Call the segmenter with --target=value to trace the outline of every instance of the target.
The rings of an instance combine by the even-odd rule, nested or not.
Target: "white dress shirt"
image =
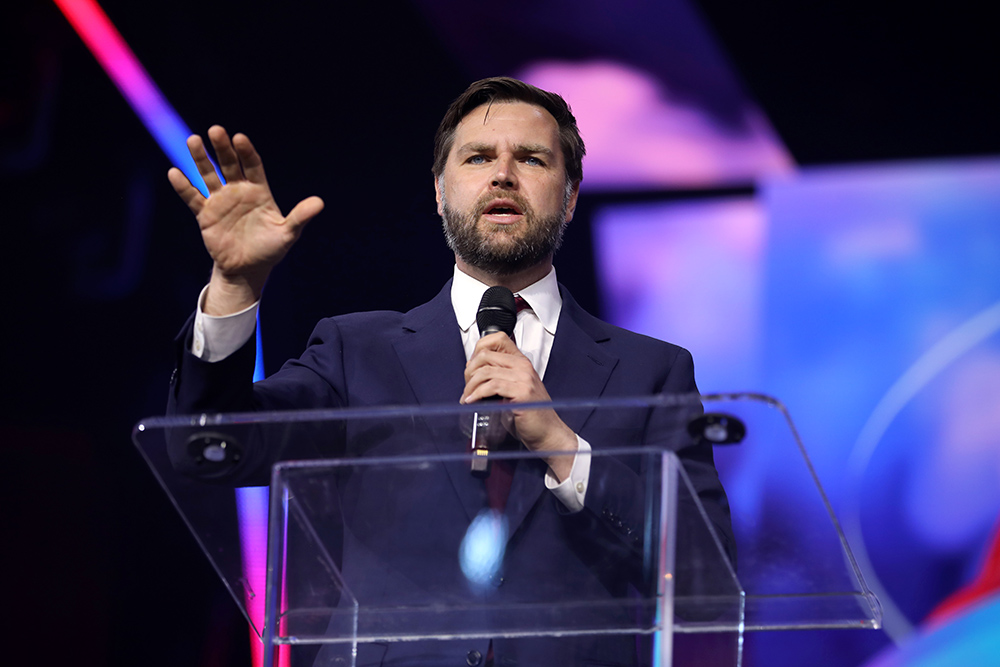
[[[562,304],[554,267],[546,277],[518,292],[531,308],[519,312],[513,335],[520,350],[531,362],[533,367],[543,381],[555,335]],[[221,361],[237,351],[253,334],[259,302],[237,313],[220,317],[207,315],[202,311],[207,287],[201,293],[196,311],[191,353],[208,362]],[[470,357],[480,336],[476,321],[476,316],[483,293],[490,287],[460,271],[456,265],[451,290],[452,305],[458,322],[467,361]],[[570,476],[560,483],[550,470],[546,473],[545,484],[570,511],[576,512],[583,508],[589,477],[591,446],[577,435],[578,447]]]

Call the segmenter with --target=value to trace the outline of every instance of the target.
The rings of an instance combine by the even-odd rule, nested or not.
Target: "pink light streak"
[[[263,629],[265,614],[265,601],[267,546],[266,528],[268,523],[268,511],[269,491],[266,486],[236,489],[236,500],[240,529],[240,536],[244,575],[250,583],[253,594],[246,594],[246,610],[254,628]],[[263,645],[251,627],[251,654],[253,665],[263,665]],[[287,667],[287,655],[286,660],[282,661],[283,667]]]
[[[163,95],[103,10],[94,0],[53,0],[65,16],[168,157],[204,195],[208,195],[207,189],[186,146],[186,139],[192,133]],[[246,600],[246,607],[254,627],[263,628],[266,571],[267,515],[268,489],[264,487],[236,490],[240,519],[241,549],[244,555],[245,568],[244,573],[256,595]],[[262,665],[263,654],[262,645],[251,628],[251,647],[254,667]],[[264,378],[259,322],[257,336],[257,359],[254,372],[254,381]],[[288,651],[279,651],[279,666],[287,667],[290,661]]]
[[[100,6],[93,0],[53,0],[66,17],[173,164],[183,171],[187,178],[207,196],[207,190],[186,147],[186,139],[191,132],[165,98]]]

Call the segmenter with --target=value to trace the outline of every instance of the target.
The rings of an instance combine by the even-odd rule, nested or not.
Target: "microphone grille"
[[[515,300],[512,291],[502,286],[494,286],[487,289],[483,295],[477,314],[477,324],[481,335],[502,331],[512,337],[517,315]]]

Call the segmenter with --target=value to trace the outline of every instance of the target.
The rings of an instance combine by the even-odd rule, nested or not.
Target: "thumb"
[[[322,199],[316,196],[312,196],[300,202],[293,208],[285,219],[285,224],[293,228],[300,228],[322,211],[325,205]]]

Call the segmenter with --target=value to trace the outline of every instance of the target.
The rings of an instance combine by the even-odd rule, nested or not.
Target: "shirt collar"
[[[518,292],[529,304],[544,328],[550,334],[555,335],[562,302],[554,266],[545,277]],[[476,322],[477,311],[484,292],[490,287],[461,271],[455,265],[451,293],[452,304],[459,325],[463,332],[467,332]]]

